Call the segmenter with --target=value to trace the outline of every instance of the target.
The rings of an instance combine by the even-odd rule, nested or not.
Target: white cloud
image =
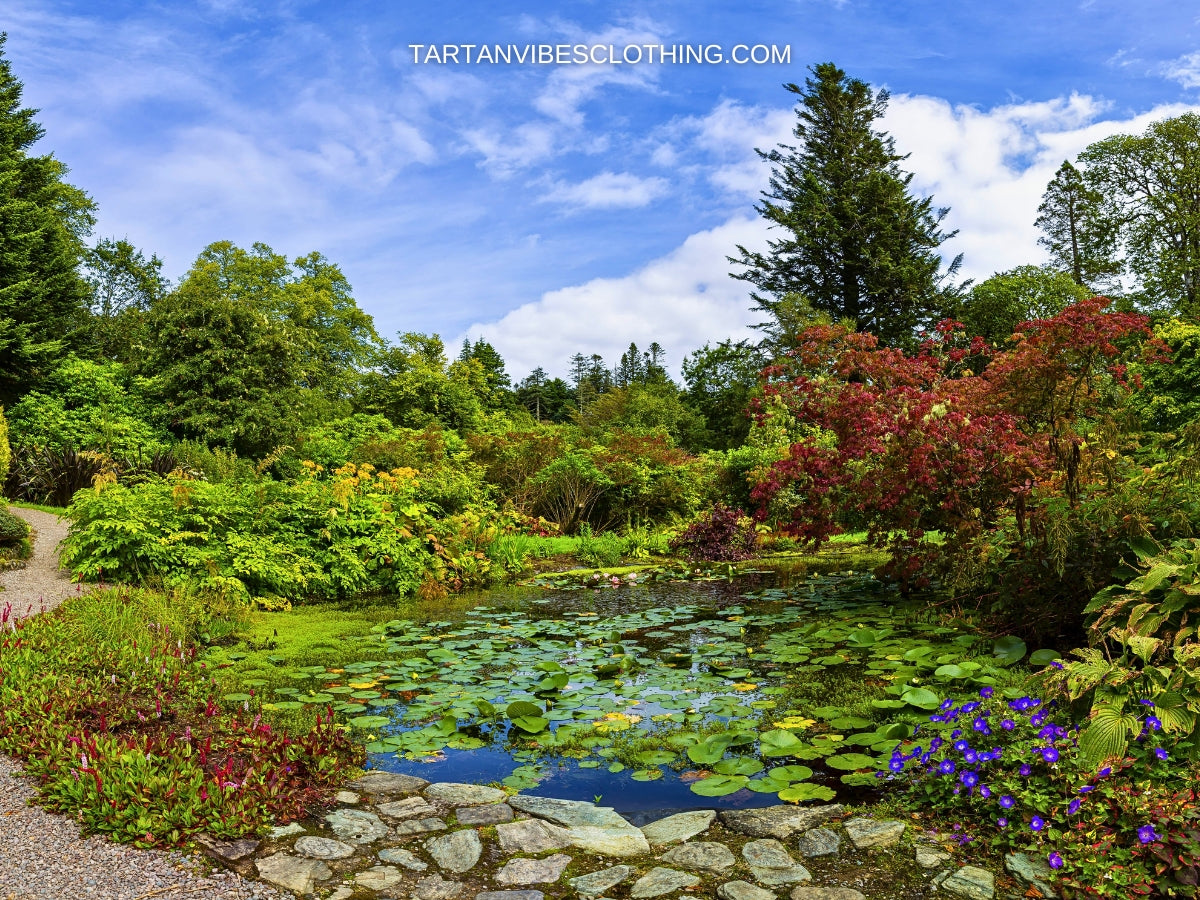
[[[968,106],[954,106],[936,97],[893,95],[883,126],[895,139],[898,152],[911,154],[902,167],[915,174],[911,188],[922,195],[933,195],[935,206],[951,208],[944,227],[959,230],[959,235],[942,247],[946,256],[964,253],[963,275],[981,279],[1014,266],[1045,261],[1045,252],[1037,245],[1038,231],[1033,225],[1044,190],[1063,160],[1075,158],[1089,144],[1115,134],[1143,132],[1151,122],[1187,111],[1182,105],[1161,106],[1126,119],[1100,118],[1107,105],[1090,97],[1078,95],[1041,102],[1011,104],[984,111]]]
[[[466,331],[472,338],[483,337],[495,346],[506,360],[509,373],[518,379],[539,365],[560,376],[565,376],[570,355],[600,353],[612,365],[632,340],[643,347],[656,340],[666,349],[669,363],[675,371],[686,354],[708,342],[731,336],[749,336],[748,326],[757,320],[757,314],[750,312],[747,284],[730,278],[727,258],[738,244],[761,249],[767,232],[761,221],[739,216],[715,228],[690,235],[678,248],[621,278],[597,278],[580,285],[555,290],[510,312],[495,322],[474,324]]]
[[[1200,51],[1194,51],[1162,65],[1160,69],[1162,75],[1168,79],[1176,81],[1186,88],[1195,88],[1200,87]]]
[[[641,178],[629,173],[604,172],[582,182],[574,184],[557,183],[552,191],[542,199],[548,202],[553,202],[575,207],[605,209],[642,207],[666,193],[668,186],[667,179],[655,177]]]

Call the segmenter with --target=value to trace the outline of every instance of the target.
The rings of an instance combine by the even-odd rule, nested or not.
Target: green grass
[[[66,508],[40,504],[31,503],[23,501],[7,501],[8,505],[12,507],[35,510],[48,513],[59,516],[65,516],[66,512]]]

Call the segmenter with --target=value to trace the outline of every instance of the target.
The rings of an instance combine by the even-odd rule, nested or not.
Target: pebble
[[[423,871],[428,868],[428,864],[423,861],[410,851],[402,848],[390,848],[379,851],[378,858],[385,863],[395,864],[414,871]]]

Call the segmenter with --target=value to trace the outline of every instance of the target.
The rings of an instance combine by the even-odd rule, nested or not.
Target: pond
[[[769,574],[715,580],[637,582],[600,577],[573,588],[534,588],[494,596],[489,602],[441,619],[417,615],[374,626],[378,657],[336,668],[314,666],[297,671],[298,686],[277,688],[276,708],[326,702],[347,716],[367,746],[369,766],[444,781],[497,782],[535,794],[604,803],[636,819],[678,810],[841,799],[856,801],[873,797],[893,747],[909,736],[947,694],[1015,682],[1027,648],[1017,639],[984,640],[961,621],[935,615],[925,598],[906,599],[869,575],[820,575],[784,583]]]

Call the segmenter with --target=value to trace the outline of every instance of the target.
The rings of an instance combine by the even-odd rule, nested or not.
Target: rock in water
[[[445,782],[432,784],[423,792],[426,798],[437,800],[453,806],[472,806],[498,803],[504,801],[507,795],[503,790],[479,785]]]

